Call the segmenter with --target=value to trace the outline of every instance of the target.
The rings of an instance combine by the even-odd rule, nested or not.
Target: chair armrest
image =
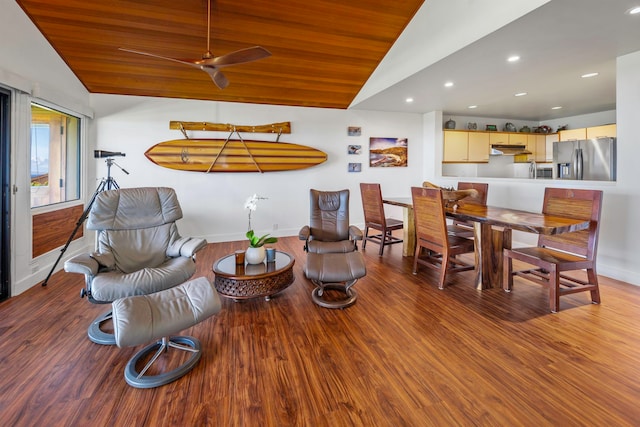
[[[74,257],[68,260],[64,264],[64,270],[67,272],[84,274],[90,276],[95,276],[99,269],[99,263],[93,258],[88,254],[82,254]]]
[[[362,240],[363,238],[363,234],[361,230],[357,227],[352,225],[350,226],[349,227],[349,235],[352,240]]]
[[[310,228],[308,225],[304,225],[299,232],[299,239],[302,240],[308,240],[310,235]]]
[[[167,249],[167,256],[174,258],[179,256],[188,257],[193,257],[195,253],[205,247],[207,243],[206,239],[201,238],[185,237],[181,237],[173,242]]]
[[[180,250],[180,255],[184,257],[192,257],[200,250],[204,248],[207,244],[206,239],[200,238],[192,238],[183,245]]]

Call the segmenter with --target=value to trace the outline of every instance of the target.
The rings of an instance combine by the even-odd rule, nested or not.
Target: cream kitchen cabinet
[[[507,132],[496,132],[494,133],[490,133],[490,145],[496,144],[507,145],[527,145],[527,133]]]
[[[445,130],[444,135],[443,162],[488,162],[490,149],[489,144],[489,134],[481,132],[469,132],[465,131]]]
[[[553,162],[553,142],[559,141],[559,134],[547,134],[546,136],[545,134],[546,150],[546,162]]]
[[[490,145],[501,144],[509,144],[509,133],[501,132],[491,132],[493,133],[489,133],[490,137]]]
[[[451,131],[444,131],[443,162],[468,162],[468,136],[469,132],[465,131]]]
[[[603,137],[617,137],[617,129],[616,124],[612,124],[608,125],[605,125],[593,127],[586,128],[586,137],[587,139]]]
[[[547,162],[546,151],[547,151],[546,142],[547,135],[543,134],[527,134],[527,149],[533,154],[529,155],[529,160],[534,160],[537,162]]]
[[[587,138],[586,128],[577,128],[579,129],[564,130],[559,132],[559,141],[576,140],[583,140]]]
[[[579,140],[596,138],[601,137],[616,137],[617,133],[617,129],[616,124],[611,124],[607,125],[597,126],[585,128],[573,129],[559,132],[559,141],[572,140]]]
[[[489,162],[490,146],[490,142],[489,133],[479,132],[468,132],[468,162]]]
[[[524,133],[508,133],[508,144],[513,145],[527,145],[527,142],[528,134]]]

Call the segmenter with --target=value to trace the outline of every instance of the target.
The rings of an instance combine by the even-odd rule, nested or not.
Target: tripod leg
[[[106,183],[105,189],[107,190],[118,189],[120,188],[114,178],[108,177]]]
[[[74,229],[63,248],[61,249],[60,254],[54,263],[50,271],[45,279],[42,284],[42,286],[46,286],[48,281],[53,273],[57,265],[66,251],[71,242],[72,242],[75,235],[86,219],[97,196],[100,192],[104,190],[106,182],[104,179],[99,184],[97,188],[86,207],[84,211],[78,220]]]

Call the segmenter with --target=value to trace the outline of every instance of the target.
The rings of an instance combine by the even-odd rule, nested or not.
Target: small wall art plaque
[[[362,149],[361,145],[349,145],[348,148],[348,154],[351,155],[357,155],[361,154],[362,150]]]
[[[362,164],[360,163],[349,163],[348,166],[348,171],[351,172],[361,172],[362,168]]]

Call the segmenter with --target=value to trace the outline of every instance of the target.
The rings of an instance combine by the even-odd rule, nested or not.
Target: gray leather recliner
[[[120,298],[150,294],[168,289],[187,281],[195,272],[195,253],[206,245],[207,241],[201,238],[180,237],[175,221],[183,217],[174,189],[149,187],[108,190],[97,194],[90,211],[86,225],[87,229],[97,231],[97,247],[95,252],[76,256],[65,262],[64,269],[68,272],[85,274],[86,286],[81,295],[96,303],[110,303]],[[111,317],[111,311],[95,319],[88,331],[89,338],[98,344],[115,345],[114,336],[101,330],[100,325]]]
[[[305,241],[305,251],[312,253],[345,253],[357,250],[357,241],[363,238],[362,231],[357,227],[349,224],[349,190],[331,191],[322,191],[310,189],[310,223],[302,228],[299,233],[299,239]]]
[[[352,287],[360,278],[366,276],[366,268],[363,256],[357,249],[357,241],[363,238],[362,231],[357,227],[349,224],[349,190],[331,191],[322,191],[310,189],[310,224],[303,227],[299,233],[299,239],[305,241],[304,250],[308,252],[305,267],[305,275],[316,287],[312,293],[312,298],[315,303],[326,308],[344,308],[354,304],[357,298],[357,293]],[[344,298],[330,299],[326,297],[325,290],[336,290],[344,294]]]

